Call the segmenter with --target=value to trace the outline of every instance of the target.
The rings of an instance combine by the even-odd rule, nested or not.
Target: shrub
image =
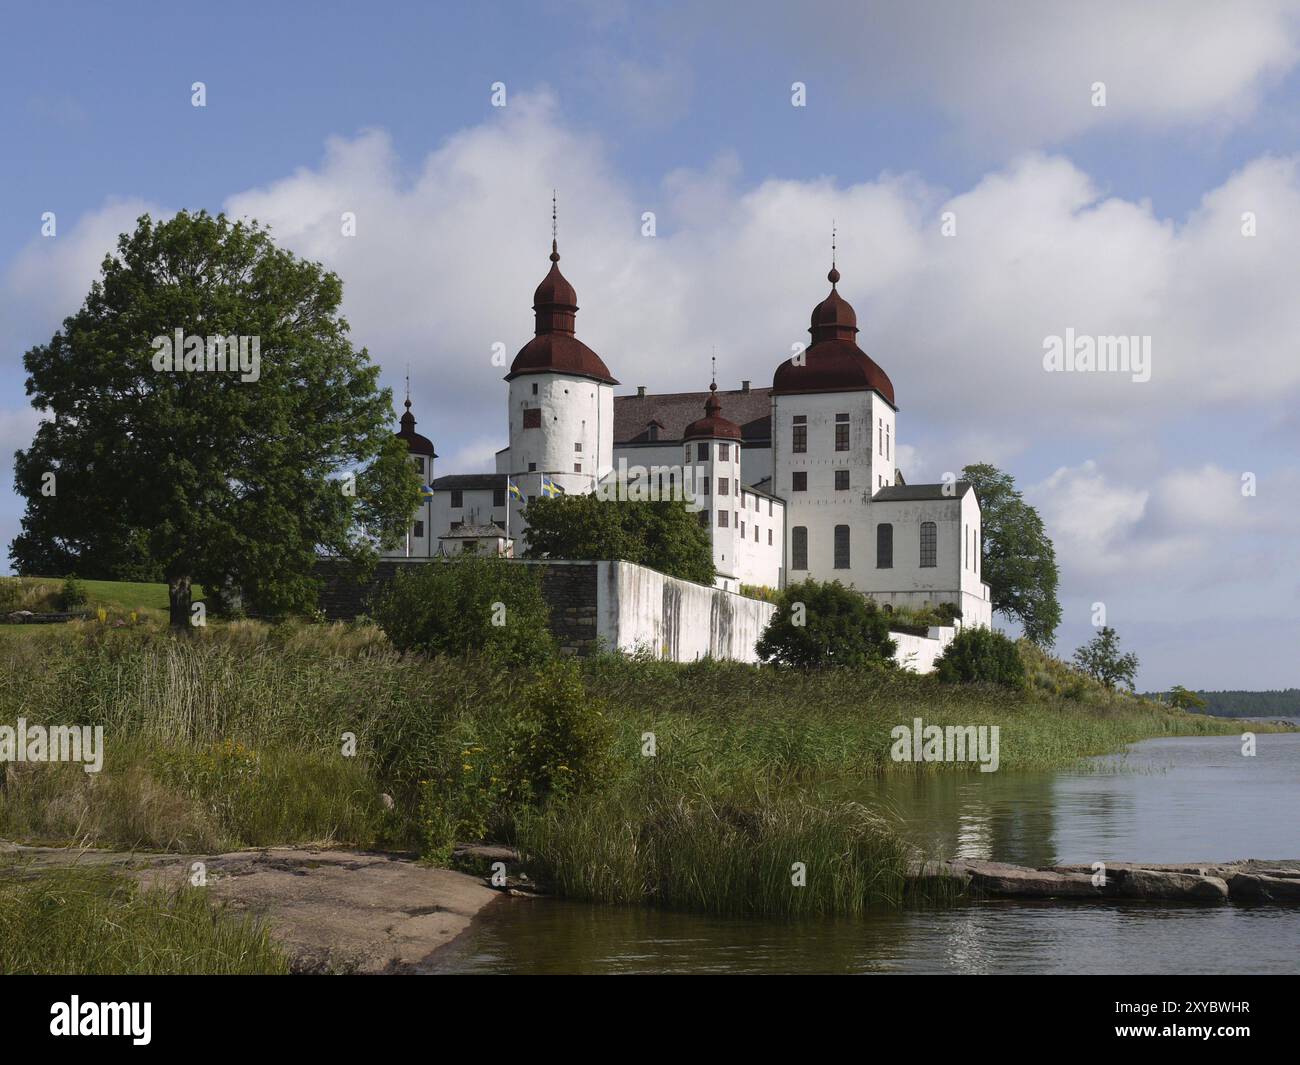
[[[989,628],[979,627],[962,629],[936,662],[935,671],[939,680],[946,683],[970,683],[987,682],[1022,690],[1026,685],[1024,665],[1016,643],[1004,635]]]
[[[588,696],[578,663],[558,659],[552,662],[534,685],[525,693],[522,711],[514,721],[511,748],[511,787],[519,797],[529,796],[538,800],[594,790],[607,781],[612,769],[612,731],[601,702]]]
[[[496,558],[470,555],[408,568],[375,598],[372,608],[377,623],[397,650],[458,655],[480,651],[507,665],[531,665],[555,654],[555,645],[548,626],[548,613],[541,591],[541,568]]]
[[[86,604],[88,597],[84,584],[73,575],[68,575],[65,580],[59,599],[60,608],[65,611],[71,611]]]
[[[829,583],[808,580],[788,587],[781,593],[777,610],[757,644],[757,653],[764,661],[803,669],[890,666],[896,645],[889,635],[889,617],[863,595],[846,588],[837,581]]]

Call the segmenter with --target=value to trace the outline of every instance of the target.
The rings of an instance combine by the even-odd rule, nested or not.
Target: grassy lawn
[[[111,615],[126,617],[135,612],[137,616],[153,621],[166,620],[169,608],[168,586],[164,583],[81,580],[81,584],[87,596],[87,602],[79,609],[95,615],[101,608]],[[63,577],[0,577],[0,612],[23,609],[37,613],[61,611],[60,597],[64,583]],[[0,637],[49,631],[50,626],[26,626],[0,625]],[[194,601],[200,600],[203,594],[201,586],[195,584],[193,590]]]

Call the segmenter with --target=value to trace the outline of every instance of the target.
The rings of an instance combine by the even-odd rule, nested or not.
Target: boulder
[[[1222,878],[1198,873],[1131,868],[1120,871],[1115,878],[1116,893],[1122,898],[1200,901],[1225,901],[1229,896],[1229,886]]]
[[[971,876],[971,887],[986,894],[1001,897],[1044,898],[1071,897],[1101,897],[1104,890],[1093,886],[1091,874],[1058,872],[1050,869],[1032,869],[1011,864],[976,860],[959,860],[952,863],[954,867],[965,870]]]
[[[1234,901],[1262,902],[1300,902],[1300,879],[1293,876],[1276,876],[1245,872],[1235,874],[1228,882],[1228,890]]]

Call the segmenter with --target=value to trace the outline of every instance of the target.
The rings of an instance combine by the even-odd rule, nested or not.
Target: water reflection
[[[432,971],[560,973],[878,973],[905,972],[999,973],[1300,973],[1300,909],[1296,907],[1180,906],[1141,904],[986,902],[942,910],[876,912],[861,920],[782,922],[732,920],[542,900],[502,899],[459,940],[434,958]],[[902,830],[932,855],[978,857],[1037,866],[1098,860],[1216,861],[1242,857],[1300,858],[1300,836],[1294,811],[1300,790],[1300,734],[1259,735],[1257,757],[1243,758],[1236,737],[1161,739],[1137,745],[1121,758],[1099,759],[1079,771],[1044,774],[953,774],[867,782],[848,789],[850,795],[892,811]]]

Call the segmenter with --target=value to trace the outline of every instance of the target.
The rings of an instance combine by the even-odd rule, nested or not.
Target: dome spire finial
[[[405,407],[408,412],[411,408],[410,387],[410,365],[408,361],[406,369],[405,386]]]
[[[834,219],[832,225],[832,265],[831,269],[827,275],[833,286],[837,283],[840,278],[839,272],[836,266],[836,253],[837,249],[836,238],[836,227]]]
[[[552,251],[550,257],[551,262],[558,262],[560,258],[558,251],[557,240],[557,204],[556,189],[553,188],[552,199]]]

